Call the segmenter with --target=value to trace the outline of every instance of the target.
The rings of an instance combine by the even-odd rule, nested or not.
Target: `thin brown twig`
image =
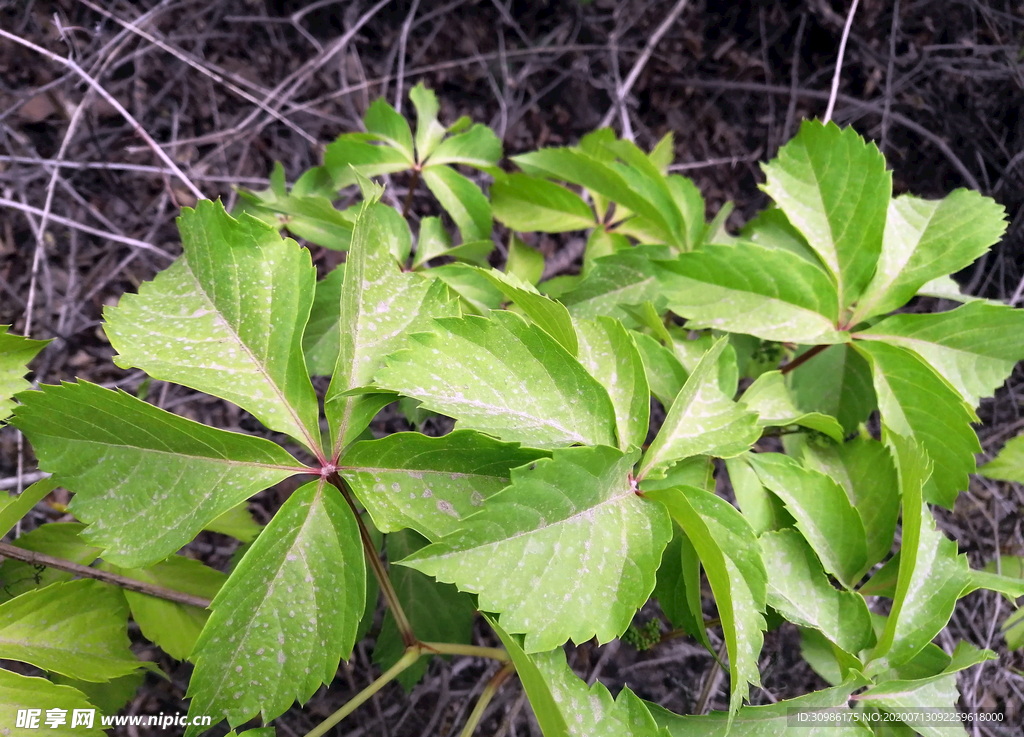
[[[841,76],[841,72],[847,44],[853,20],[859,1],[860,0],[853,0],[850,10],[847,17],[841,39],[828,103],[824,117],[823,122],[828,123],[831,119],[838,93],[838,89]]]
[[[781,368],[781,373],[784,375],[796,369],[801,365],[830,347],[833,344],[823,344],[814,346]]]

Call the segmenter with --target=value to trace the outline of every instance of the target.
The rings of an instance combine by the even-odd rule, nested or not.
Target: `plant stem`
[[[411,207],[412,198],[415,191],[418,186],[420,177],[420,169],[418,165],[412,169],[412,175],[409,184],[407,194],[403,203],[402,214],[402,218],[407,218]]]
[[[32,565],[43,566],[112,584],[124,589],[187,605],[205,609],[209,607],[211,600],[148,583],[110,572],[82,565],[67,560],[28,550],[6,543],[0,543],[0,556],[28,563]]]
[[[411,625],[400,603],[386,570],[352,497],[347,485],[336,471],[328,475],[327,480],[340,491],[348,503],[356,519],[365,554],[387,602],[406,647],[418,646],[418,642]]]
[[[705,715],[710,701],[721,682],[723,674],[723,668],[722,664],[727,655],[727,644],[724,640],[717,653],[716,661],[712,666],[712,672],[708,674],[707,678],[699,696],[695,709],[696,715]]]
[[[392,680],[418,660],[421,654],[418,647],[414,645],[406,650],[403,656],[396,663],[373,682],[312,730],[307,733],[304,737],[320,737],[369,699]]]
[[[510,661],[504,665],[489,681],[482,692],[461,733],[460,737],[471,737],[479,723],[490,701],[507,678],[516,670]]]
[[[505,663],[510,662],[510,657],[504,649],[452,643],[426,642],[419,643],[422,650],[441,655],[460,655],[493,659]]]
[[[824,344],[814,346],[798,357],[791,361],[781,368],[781,373],[784,375],[794,370],[807,361],[829,348],[832,344]]]

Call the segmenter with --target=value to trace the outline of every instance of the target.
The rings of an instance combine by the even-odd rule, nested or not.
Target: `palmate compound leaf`
[[[15,405],[11,398],[18,392],[28,388],[29,384],[23,378],[27,370],[27,364],[49,341],[39,341],[8,334],[8,326],[0,325],[0,423],[4,422]]]
[[[476,429],[503,439],[541,448],[576,444],[614,445],[615,412],[606,391],[576,359],[542,329],[507,311],[493,311],[488,319],[472,316],[457,319],[445,318],[436,320],[432,332],[410,335],[407,348],[387,358],[387,365],[376,373],[375,382],[380,387],[419,400],[425,408],[458,419],[460,428]]]
[[[126,630],[128,607],[118,588],[90,579],[81,579],[73,581],[58,583],[20,595],[0,606],[0,658],[25,662],[46,670],[92,682],[103,682],[132,673],[144,665],[130,650]]]
[[[86,539],[105,548],[104,559],[123,567],[142,567],[163,559],[186,544],[205,526],[253,494],[305,469],[279,446],[266,440],[208,427],[154,407],[127,394],[83,382],[41,387],[40,391],[23,393],[13,422],[31,441],[42,468],[56,474],[61,485],[76,494],[69,508],[80,519],[91,524]]]
[[[45,679],[27,676],[0,669],[0,721],[5,737],[28,737],[42,733],[56,737],[103,737],[105,733],[102,729],[94,711],[92,729],[79,724],[72,727],[75,710],[95,710],[95,706],[89,702],[84,694],[76,689],[65,685],[56,685]],[[38,721],[35,727],[18,727],[18,712],[29,709],[39,709]],[[45,722],[47,709],[66,709],[66,724],[50,727]]]
[[[203,200],[192,210],[185,207],[178,219],[185,255],[134,294],[123,296],[118,306],[105,308],[105,332],[118,353],[114,363],[123,368],[140,368],[155,379],[177,383],[226,399],[248,411],[270,429],[290,435],[316,452],[320,446],[318,401],[307,374],[302,349],[302,333],[310,312],[316,276],[308,251],[289,239],[283,239],[272,227],[246,214],[236,220],[225,212],[222,204]]]
[[[815,266],[790,251],[769,249],[753,243],[740,241],[733,245],[707,245],[696,251],[683,254],[673,261],[657,261],[664,298],[671,310],[701,326],[752,335],[768,340],[802,343],[840,343],[848,341],[848,334],[836,328],[839,310],[836,288],[827,275]]]
[[[359,399],[343,395],[347,391],[368,385],[385,356],[397,349],[408,333],[428,328],[433,317],[458,314],[458,304],[449,298],[446,287],[441,281],[428,279],[416,274],[402,272],[387,248],[385,235],[386,225],[376,202],[364,203],[357,218],[340,293],[340,306],[338,326],[339,352],[325,401],[325,413],[332,431],[333,458],[337,458],[345,444]]]
[[[972,407],[976,407],[981,398],[991,396],[1005,381],[1018,361],[1024,359],[1024,310],[981,302],[973,302],[947,312],[928,314],[899,314],[891,316],[854,336],[863,340],[883,341],[912,351],[924,360],[959,392],[963,399]]]
[[[671,535],[671,525],[664,508],[639,497],[629,475],[638,453],[625,454],[611,447],[580,447],[555,450],[552,457],[512,471],[512,485],[490,498],[479,513],[465,520],[460,530],[400,562],[479,596],[479,609],[501,614],[501,625],[506,631],[526,634],[525,648],[529,653],[550,650],[570,639],[579,644],[595,636],[604,643],[624,633],[637,609],[645,603],[653,590],[656,570]]]
[[[664,505],[690,541],[699,556],[714,595],[728,652],[730,675],[730,719],[736,714],[749,692],[748,684],[761,685],[757,662],[762,646],[766,623],[763,616],[767,594],[766,583],[767,577],[760,547],[752,529],[740,512],[723,499],[709,492],[693,487],[683,487],[646,491],[645,496]]]
[[[760,436],[761,430],[757,423],[758,416],[722,393],[715,378],[718,374],[718,360],[728,343],[728,337],[718,340],[711,349],[704,354],[675,399],[657,436],[651,443],[642,459],[638,477],[643,478],[653,470],[670,465],[685,458],[698,455],[729,457],[744,452]]]
[[[318,480],[295,490],[242,559],[211,605],[212,612],[192,655],[197,665],[189,685],[190,715],[203,714],[226,719],[233,728],[260,713],[266,722],[289,709],[293,701],[306,702],[322,684],[332,682],[341,659],[349,656],[364,607],[365,587],[365,560],[354,515],[336,489]]]
[[[873,382],[883,423],[890,431],[915,440],[933,462],[935,470],[925,489],[925,500],[951,509],[960,491],[967,488],[970,474],[975,470],[974,454],[982,451],[971,422],[977,419],[972,409],[943,378],[912,351],[880,341],[857,341],[853,345],[871,363]]]
[[[890,172],[886,171],[884,157],[873,143],[868,143],[852,128],[840,129],[835,124],[804,120],[798,135],[779,151],[778,158],[763,167],[767,178],[763,188],[806,239],[836,280],[840,307],[845,307],[858,298],[871,279],[882,248],[882,238],[892,186]]]
[[[388,534],[409,527],[433,541],[459,530],[464,519],[479,511],[485,501],[510,484],[510,470],[549,455],[543,451],[519,447],[517,443],[504,443],[472,430],[457,430],[442,437],[430,437],[417,433],[395,433],[380,439],[354,443],[340,459],[338,470],[370,514],[377,528]]]

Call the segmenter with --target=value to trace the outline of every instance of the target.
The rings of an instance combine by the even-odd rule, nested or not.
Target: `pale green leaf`
[[[494,311],[489,319],[474,317],[436,319],[434,332],[411,335],[406,349],[389,357],[386,367],[377,372],[376,382],[379,386],[419,400],[425,408],[459,419],[459,426],[493,434],[502,439],[537,447],[553,447],[576,444],[614,445],[614,410],[606,391],[571,355],[538,326],[527,324],[524,319],[510,312]]]
[[[786,250],[795,254],[827,273],[826,267],[801,233],[791,224],[782,210],[773,205],[760,212],[751,220],[746,223],[740,233],[741,237],[766,248]]]
[[[323,376],[332,374],[336,366],[339,348],[340,334],[339,328],[341,293],[344,276],[345,264],[341,263],[322,280],[317,282],[309,319],[305,327],[303,337],[303,348],[307,370],[310,374]]]
[[[849,500],[844,489],[830,477],[804,467],[788,456],[776,453],[758,453],[747,457],[764,485],[782,500],[797,526],[821,561],[824,568],[847,587],[855,585],[858,574],[863,570],[866,558],[866,534],[860,516]]]
[[[674,159],[674,135],[672,131],[669,131],[657,142],[648,155],[650,162],[664,175]]]
[[[6,502],[0,509],[0,538],[6,535],[32,508],[57,487],[57,483],[50,476],[32,484],[17,496],[11,496],[4,499],[0,495],[0,501]]]
[[[251,203],[256,209],[246,207],[244,211],[263,220],[263,212],[275,213],[278,217],[266,221],[272,226],[285,225],[292,234],[327,248],[340,251],[347,250],[350,242],[352,229],[352,212],[337,210],[328,196],[314,195],[298,196],[293,194]]]
[[[615,411],[617,432],[620,450],[642,446],[649,430],[650,394],[642,359],[631,336],[617,319],[601,317],[596,320],[581,320],[576,323],[576,333],[579,337],[579,361],[606,389]]]
[[[1017,610],[1007,617],[1000,628],[1004,636],[1007,648],[1012,650],[1024,647],[1024,607]]]
[[[653,204],[667,227],[670,244],[677,246],[684,246],[687,239],[683,234],[684,228],[683,216],[664,175],[635,144],[628,140],[620,139],[605,142],[603,145],[614,153],[623,163],[612,163],[611,168],[618,172],[631,188],[641,196],[644,200]]]
[[[685,250],[692,251],[703,244],[707,228],[705,220],[706,204],[700,191],[691,179],[677,175],[670,175],[666,178],[669,189],[676,204],[681,213],[684,222]]]
[[[978,474],[992,479],[1024,483],[1024,435],[1020,435],[1007,442],[996,457],[991,461],[978,469]]]
[[[434,258],[444,255],[451,247],[451,239],[440,218],[436,217],[424,217],[421,221],[412,268],[418,269]]]
[[[149,405],[125,393],[81,382],[59,386],[44,386],[40,392],[24,393],[14,422],[31,441],[41,467],[55,473],[60,484],[76,494],[69,508],[78,518],[91,524],[86,537],[105,548],[104,558],[117,565],[137,567],[153,563],[180,549],[210,522],[255,493],[305,469],[279,446],[263,439],[210,428]]]
[[[450,249],[444,255],[455,260],[487,268],[490,255],[495,249],[495,245],[493,241],[485,239],[463,243]]]
[[[443,165],[430,165],[422,170],[423,181],[458,226],[463,242],[490,239],[492,226],[490,203],[475,183],[450,167]]]
[[[763,188],[806,239],[836,280],[840,306],[845,307],[857,299],[871,280],[882,248],[883,232],[886,222],[886,211],[891,195],[891,173],[886,170],[884,158],[873,143],[868,143],[852,128],[840,129],[835,124],[804,120],[798,134],[780,150],[777,160],[763,166],[767,179]]]
[[[893,432],[915,440],[934,462],[935,470],[925,490],[925,500],[951,508],[961,490],[967,489],[970,475],[975,469],[975,454],[982,450],[971,423],[977,420],[971,408],[943,378],[911,351],[879,341],[858,341],[853,345],[871,363],[874,386],[883,423]]]
[[[117,713],[127,704],[135,698],[145,679],[145,671],[141,670],[103,683],[93,683],[56,674],[49,674],[50,680],[56,685],[68,686],[82,693],[88,702],[97,708],[97,714],[94,718],[94,724],[99,724],[98,715],[112,715]],[[73,711],[69,711],[69,725],[73,718]],[[76,728],[75,733],[81,733]]]
[[[120,590],[92,579],[81,579],[73,581],[53,584],[42,589],[30,591],[0,605],[0,658],[24,662],[46,670],[93,682],[102,682],[132,673],[143,665],[130,650],[126,631],[128,608]]]
[[[577,332],[567,310],[562,304],[541,294],[529,283],[520,279],[513,271],[503,273],[494,269],[481,270],[481,274],[487,279],[509,299],[515,303],[531,320],[553,338],[572,355],[577,356],[579,349]]]
[[[527,244],[513,233],[510,237],[505,268],[506,272],[529,284],[537,284],[542,278],[545,266],[545,260],[542,253]]]
[[[381,238],[387,251],[399,265],[404,267],[410,255],[412,243],[412,237],[408,222],[394,207],[375,201],[370,205],[379,226],[376,235]]]
[[[593,211],[578,195],[566,188],[549,181],[516,173],[497,179],[490,189],[494,217],[513,230],[524,232],[537,231],[551,233],[580,230],[594,227],[596,223]]]
[[[29,384],[23,378],[27,370],[27,365],[43,347],[47,345],[48,341],[38,341],[8,334],[9,326],[0,325],[0,424],[6,419],[15,405],[11,398],[18,392],[28,388]]]
[[[440,280],[448,286],[451,292],[458,296],[464,314],[486,315],[493,309],[498,309],[503,301],[503,295],[494,285],[475,268],[466,264],[455,263],[433,267],[422,272],[429,278]]]
[[[460,530],[401,562],[479,596],[479,609],[500,613],[505,631],[526,634],[525,649],[530,652],[548,651],[569,639],[579,644],[595,636],[604,643],[624,633],[637,609],[646,602],[654,587],[656,570],[672,530],[665,508],[640,498],[628,476],[638,453],[626,455],[610,447],[583,447],[555,450],[552,457],[512,471],[512,485],[488,500],[481,512],[466,520]]]
[[[225,212],[221,204],[203,200],[192,210],[184,208],[178,222],[186,255],[140,288],[138,295],[123,295],[117,307],[105,309],[105,332],[118,354],[114,360],[122,368],[138,367],[156,379],[178,383],[231,401],[248,411],[269,428],[292,436],[314,451],[319,448],[318,402],[307,374],[302,351],[302,333],[310,312],[316,275],[307,251],[291,240],[284,240],[271,228],[246,215],[236,221]]]
[[[763,339],[804,343],[838,343],[848,341],[848,334],[837,329],[838,309],[835,287],[819,269],[788,251],[767,249],[751,243],[741,241],[734,245],[707,245],[695,252],[683,254],[673,261],[659,261],[662,286],[669,308],[676,313],[706,327],[754,335]]]
[[[803,413],[797,406],[786,385],[784,377],[780,371],[769,371],[762,374],[746,389],[739,401],[749,409],[757,413],[759,418],[759,424],[766,427],[775,426],[800,425],[823,433],[840,443],[844,436],[843,430],[836,418],[820,413]]]
[[[408,123],[404,117],[400,114],[383,98],[378,98],[368,108],[364,117],[364,121],[367,131],[372,134],[379,140],[384,142],[403,153],[408,160],[408,164],[412,166],[415,160],[414,155],[412,134]]]
[[[486,501],[510,483],[510,469],[532,462],[544,456],[543,452],[519,447],[516,443],[503,443],[474,431],[459,430],[438,438],[429,437],[416,433],[395,433],[381,439],[357,442],[348,449],[339,461],[338,470],[370,513],[378,529],[388,534],[409,527],[432,540],[453,533],[462,526],[462,520],[479,511]]]
[[[960,303],[981,302],[998,305],[1006,304],[998,300],[991,300],[964,294],[960,290],[960,286],[951,276],[944,276],[935,278],[921,286],[917,292],[917,296],[926,296],[955,301]]]
[[[899,197],[889,202],[882,249],[874,277],[858,303],[854,320],[859,321],[871,316],[887,313],[904,305],[928,282],[963,269],[987,251],[1002,235],[1006,227],[1003,207],[990,198],[965,189],[957,189],[942,200],[925,200],[909,195]]]
[[[422,164],[431,154],[443,138],[445,134],[445,127],[438,122],[439,103],[435,93],[420,82],[409,91],[409,97],[415,108],[417,119],[415,142],[417,161]]]
[[[357,174],[369,178],[410,169],[411,165],[404,152],[390,146],[378,145],[364,140],[357,134],[345,134],[326,146],[324,153],[324,167],[330,174],[336,190],[356,183]]]
[[[954,733],[966,734],[958,715],[956,705],[960,697],[955,674],[944,674],[930,678],[911,681],[898,680],[885,682],[870,688],[857,696],[858,703],[878,708],[896,715],[908,712],[907,726],[912,726],[914,732],[922,737],[950,737]],[[931,719],[921,719],[918,713],[924,710],[943,710],[948,712],[945,716],[952,721],[941,721],[943,713],[933,714]]]
[[[288,709],[293,701],[306,702],[322,684],[333,681],[341,659],[349,657],[365,600],[365,562],[355,518],[338,491],[320,481],[305,485],[291,495],[224,584],[211,606],[212,612],[192,655],[196,665],[189,685],[190,715],[206,714],[226,717],[232,728],[259,714],[268,722]]]
[[[674,400],[661,428],[644,455],[638,474],[641,479],[656,467],[668,465],[687,457],[704,454],[719,457],[735,456],[748,449],[761,433],[756,413],[750,412],[720,391],[714,378],[718,370],[718,360],[729,340],[723,337],[701,359]]]
[[[233,537],[244,543],[251,543],[264,527],[255,521],[249,511],[247,503],[243,502],[223,513],[203,528],[208,531],[215,532]]]
[[[646,301],[653,301],[658,308],[664,308],[665,301],[658,277],[661,269],[651,258],[667,255],[663,249],[636,247],[594,260],[593,267],[575,288],[562,295],[561,300],[575,318],[591,318],[602,316],[625,318],[628,314],[619,306],[640,304]]]
[[[617,232],[609,233],[602,224],[592,229],[586,243],[580,275],[587,276],[593,268],[594,262],[598,259],[632,247],[628,239],[623,235]]]
[[[730,481],[738,506],[756,534],[761,535],[767,531],[780,529],[791,525],[793,521],[780,499],[768,491],[749,462],[749,453],[725,460]]]
[[[21,549],[41,553],[86,566],[91,565],[99,556],[102,550],[85,542],[81,534],[86,526],[80,523],[58,523],[43,524],[14,540],[12,544]],[[54,583],[73,580],[75,574],[49,567],[40,570],[30,563],[6,557],[0,565],[0,601],[8,600],[28,591],[46,587]]]
[[[956,389],[967,403],[975,408],[982,397],[990,397],[1005,381],[1018,361],[1024,359],[1024,310],[978,302],[973,302],[947,312],[931,314],[900,314],[891,316],[868,329],[853,336],[865,340],[879,340],[911,350],[923,359]]]
[[[633,332],[631,335],[642,359],[651,393],[665,408],[669,408],[688,378],[688,373],[674,353],[656,340],[646,334]]]
[[[27,676],[0,669],[0,721],[5,737],[38,737],[40,733],[60,737],[104,737],[105,733],[101,728],[95,705],[89,702],[81,691],[66,685],[56,685],[45,679]],[[66,711],[66,723],[52,728],[46,724],[47,709],[61,709]],[[17,727],[18,712],[29,709],[38,710],[34,726]],[[87,728],[79,724],[72,728],[76,711],[92,711],[93,727]],[[86,718],[83,713],[79,718]]]
[[[432,152],[427,163],[431,165],[444,164],[460,164],[491,172],[496,171],[496,165],[503,155],[501,141],[489,127],[481,124],[475,124],[467,130],[451,136],[442,141]]]
[[[837,418],[846,434],[855,432],[860,423],[865,422],[876,406],[876,402],[869,363],[847,344],[831,346],[790,373],[790,383],[797,405],[804,411],[821,413]]]
[[[674,535],[664,552],[657,574],[657,580],[653,595],[657,599],[663,612],[673,626],[683,628],[686,632],[700,641],[711,653],[715,652],[708,637],[704,619],[700,573],[700,560],[691,542],[678,526],[674,526]]]
[[[872,645],[874,640],[870,613],[863,597],[856,593],[836,590],[829,582],[820,562],[799,532],[791,528],[764,533],[759,540],[766,560],[771,561],[768,571],[768,603],[788,620],[799,625],[819,629],[833,642],[848,653],[855,654]]]

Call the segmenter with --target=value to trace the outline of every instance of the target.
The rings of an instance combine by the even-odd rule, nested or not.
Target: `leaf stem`
[[[460,655],[493,659],[503,663],[510,663],[510,657],[505,649],[450,643],[428,642],[419,642],[420,647],[425,651],[442,655]]]
[[[356,519],[365,554],[387,602],[406,647],[418,646],[418,641],[414,633],[410,622],[403,609],[384,566],[346,483],[335,470],[327,476],[327,480],[340,491],[348,503]]]
[[[824,344],[814,346],[781,368],[781,373],[784,375],[794,370],[807,361],[829,348],[833,344]]]
[[[402,218],[407,218],[411,207],[412,198],[415,191],[418,186],[420,177],[420,166],[418,165],[412,168],[412,175],[409,184],[407,194],[403,203],[402,214]]]
[[[343,706],[305,735],[305,737],[320,737],[368,700],[382,688],[418,660],[421,655],[419,648],[415,645],[408,648],[402,657],[395,664]]]
[[[487,706],[500,687],[515,671],[514,665],[509,661],[489,680],[466,722],[466,723],[459,737],[471,737],[483,716]]]

